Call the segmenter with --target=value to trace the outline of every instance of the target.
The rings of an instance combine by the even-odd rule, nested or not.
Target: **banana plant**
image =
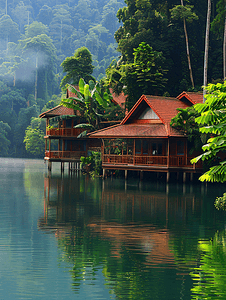
[[[91,79],[87,85],[82,77],[79,81],[79,88],[68,84],[67,88],[74,94],[74,96],[63,100],[61,102],[62,105],[80,112],[81,118],[85,120],[85,123],[78,124],[73,128],[81,128],[88,129],[92,130],[99,129],[99,125],[100,121],[103,116],[104,110],[108,108],[111,104],[112,96],[109,91],[109,90],[100,85],[98,82],[96,83]],[[84,136],[87,132],[82,132],[80,136]]]

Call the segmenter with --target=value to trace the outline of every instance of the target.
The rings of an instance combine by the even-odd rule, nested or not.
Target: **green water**
[[[110,178],[104,181],[99,178],[93,179],[76,173],[69,177],[67,170],[62,178],[59,168],[54,165],[51,175],[47,174],[47,169],[42,160],[0,159],[0,299],[123,299],[144,300],[149,299],[160,300],[183,299],[226,299],[226,213],[217,211],[213,205],[215,197],[224,193],[224,185],[182,184],[169,184],[148,180],[141,182],[135,178],[129,178],[126,183],[123,179]]]

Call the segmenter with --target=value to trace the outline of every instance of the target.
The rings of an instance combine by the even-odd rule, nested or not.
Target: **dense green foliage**
[[[112,96],[108,88],[104,87],[101,83],[90,80],[88,84],[84,81],[83,77],[79,79],[79,89],[77,89],[73,86],[68,86],[69,90],[71,90],[75,95],[75,97],[64,99],[60,103],[67,107],[71,108],[80,112],[81,118],[80,123],[82,119],[85,123],[81,123],[75,126],[75,128],[94,129],[99,129],[100,120],[107,117],[106,114],[104,115],[106,109],[110,109],[111,107],[116,106],[111,102]],[[81,135],[87,134],[84,130],[84,134]]]
[[[78,85],[80,77],[81,78],[82,78],[87,82],[90,80],[95,80],[91,75],[93,72],[94,67],[92,64],[92,56],[90,52],[86,47],[82,47],[82,48],[77,49],[72,57],[67,57],[62,63],[63,70],[66,74],[63,79],[62,78],[61,85],[62,87],[67,84]]]
[[[163,70],[162,65],[164,58],[161,52],[154,51],[151,46],[142,41],[133,53],[133,63],[123,63],[123,62],[112,64],[109,67],[106,71],[106,80],[105,78],[106,85],[110,85],[116,93],[120,93],[122,90],[127,96],[127,108],[130,109],[133,104],[137,101],[142,94],[147,94],[154,95],[164,91],[167,80],[164,76],[165,70]]]
[[[185,7],[180,7],[180,1],[171,0],[162,2],[157,0],[152,1],[146,0],[138,1],[128,0],[126,2],[127,6],[118,10],[117,16],[122,25],[115,33],[115,37],[118,44],[118,49],[122,54],[122,63],[133,63],[133,58],[134,49],[138,47],[141,42],[146,42],[152,47],[154,51],[162,52],[165,59],[164,69],[168,70],[167,75],[168,81],[164,91],[162,93],[168,92],[172,96],[176,96],[183,90],[188,90],[191,86],[187,57],[184,28],[182,18],[186,18],[190,50],[191,62],[194,75],[195,88],[199,90],[203,83],[203,69],[204,51],[205,29],[206,24],[207,0],[193,1],[184,1]],[[210,38],[208,73],[209,83],[211,79],[222,78],[222,45],[223,35],[221,36],[211,33]],[[219,1],[212,1],[213,6],[211,20],[217,16],[216,5]]]
[[[37,117],[49,101],[61,94],[60,87],[64,87],[66,83],[76,84],[81,77],[87,82],[91,79],[100,81],[106,75],[105,84],[113,87],[116,92],[123,90],[128,94],[128,109],[144,93],[176,96],[183,90],[188,90],[192,88],[188,65],[183,20],[186,20],[195,90],[199,90],[203,82],[203,62],[207,4],[206,0],[194,1],[196,0],[184,1],[184,6],[177,0],[168,0],[163,2],[159,0],[107,0],[74,0],[67,2],[60,0],[57,3],[31,0],[29,3],[17,0],[0,1],[0,105],[1,109],[0,120],[11,127],[7,137],[11,144],[0,155],[23,156],[27,155],[23,141],[25,133],[24,125],[29,125],[32,117]],[[212,30],[210,34],[210,41],[208,71],[208,82],[221,79],[223,72],[223,33],[225,15],[224,10],[224,0],[212,0]],[[21,124],[20,111],[27,116],[26,121]],[[87,58],[86,62],[82,61],[82,55]]]
[[[204,133],[200,133],[199,129],[199,125],[195,122],[195,120],[200,114],[195,110],[193,106],[185,109],[176,109],[178,110],[178,114],[173,118],[172,119],[170,124],[172,127],[181,131],[188,136],[188,140],[191,144],[191,147],[190,152],[197,151],[201,151],[202,146],[206,141],[208,137],[208,135]]]
[[[225,159],[226,147],[226,86],[226,80],[222,85],[221,83],[215,84],[209,84],[206,88],[207,94],[205,103],[201,104],[196,104],[194,107],[196,111],[201,115],[194,120],[199,126],[200,133],[209,134],[210,138],[206,141],[208,142],[202,146],[203,152],[202,154],[192,160],[192,163],[196,162],[200,159],[205,160],[215,159],[215,165],[211,167],[208,171],[203,174],[200,178],[201,181],[222,182],[226,182],[226,161]],[[218,198],[217,205],[219,204],[219,207],[223,208],[222,201],[225,201],[225,194],[222,198]]]

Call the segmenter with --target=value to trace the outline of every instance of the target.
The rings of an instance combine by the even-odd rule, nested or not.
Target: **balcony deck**
[[[47,129],[46,132],[46,136],[55,136],[72,137],[76,137],[85,130],[81,128],[53,128],[51,129]]]
[[[45,155],[44,159],[49,161],[53,161],[70,162],[76,162],[80,161],[80,157],[82,156],[86,156],[86,152],[84,151],[45,151]]]
[[[202,164],[200,161],[196,164],[191,164],[190,161],[192,157],[187,158],[183,156],[173,156],[169,157],[169,162],[168,160],[168,156],[156,156],[124,155],[112,155],[106,154],[102,156],[103,161],[102,162],[102,167],[106,169],[112,169],[131,170],[158,171],[162,172],[175,171],[179,171],[196,172],[200,172],[202,169]]]

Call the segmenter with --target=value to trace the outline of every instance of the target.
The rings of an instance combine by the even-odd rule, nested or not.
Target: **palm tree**
[[[82,118],[87,123],[82,123],[75,126],[74,128],[95,129],[99,129],[99,124],[100,118],[104,116],[98,112],[101,110],[103,111],[111,105],[112,96],[107,88],[103,90],[101,86],[97,81],[96,85],[91,79],[87,85],[82,78],[79,81],[79,89],[71,85],[67,85],[70,91],[76,96],[61,100],[61,104],[69,108],[79,111]]]

